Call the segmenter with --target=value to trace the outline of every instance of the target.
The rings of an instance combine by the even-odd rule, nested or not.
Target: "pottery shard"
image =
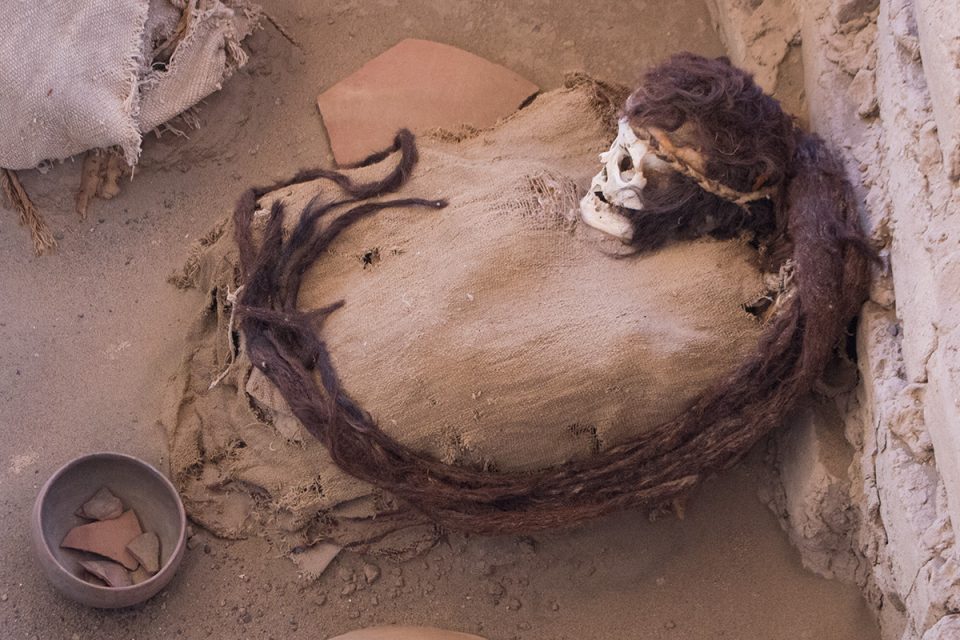
[[[136,515],[134,511],[128,510],[119,517],[114,519],[101,521],[75,527],[69,531],[62,542],[61,547],[90,552],[109,558],[120,563],[129,570],[137,569],[138,561],[127,551],[126,546],[135,538],[143,533]]]
[[[130,573],[130,577],[133,584],[136,585],[140,584],[150,579],[152,576],[142,565],[135,570]]]
[[[135,538],[127,545],[127,551],[138,561],[139,561],[144,569],[151,574],[155,573],[159,570],[160,550],[160,544],[159,539],[155,533],[150,532],[146,532]]]
[[[319,543],[298,553],[294,553],[291,558],[303,574],[307,577],[313,579],[319,578],[342,549],[341,547],[328,543]]]
[[[488,127],[517,110],[524,102],[538,91],[537,86],[510,70],[455,47],[425,40],[406,39],[375,58],[319,96],[318,103],[336,161],[341,165],[354,163],[390,145],[397,130],[405,127],[416,133],[435,128],[451,128],[468,125],[478,128]]]
[[[393,626],[381,626],[355,630],[330,640],[486,640],[483,638],[475,635],[433,628],[421,627]]]
[[[75,514],[79,516],[88,519],[100,521],[116,518],[123,514],[123,504],[107,487],[101,487],[93,497],[82,505]]]
[[[102,580],[110,587],[124,587],[133,585],[129,572],[122,566],[114,562],[93,560],[95,561],[80,561],[80,565],[87,571],[96,577]]]

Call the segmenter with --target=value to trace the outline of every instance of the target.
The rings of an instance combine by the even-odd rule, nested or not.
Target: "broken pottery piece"
[[[397,626],[382,626],[356,630],[330,639],[331,640],[485,640],[484,638],[476,635],[433,628],[423,627]]]
[[[342,547],[328,543],[318,543],[300,552],[291,555],[292,560],[303,574],[308,578],[313,579],[319,578],[342,549]]]
[[[407,128],[416,133],[436,128],[453,128],[464,125],[480,128],[488,127],[514,112],[529,98],[539,91],[537,86],[510,70],[455,47],[425,40],[406,39],[370,61],[358,70],[321,94],[318,103],[336,161],[341,165],[354,163],[390,145],[398,129]]]
[[[94,576],[104,581],[110,587],[122,587],[131,586],[133,583],[127,570],[122,566],[114,562],[95,560],[87,561],[80,561],[80,565],[87,571]]]
[[[130,578],[133,584],[136,585],[140,584],[150,579],[153,575],[146,570],[142,565],[135,570],[130,572]]]
[[[76,512],[77,516],[87,519],[100,521],[112,519],[119,517],[123,512],[123,503],[106,487],[101,487],[93,497],[82,505]]]
[[[145,532],[131,541],[127,546],[127,550],[142,566],[145,570],[151,574],[155,573],[159,570],[160,552],[160,544],[158,536],[154,533],[150,532]]]
[[[84,571],[81,577],[84,581],[92,585],[99,587],[108,587],[109,585],[103,580],[88,571],[84,570]]]
[[[126,549],[126,545],[142,533],[141,527],[134,511],[128,510],[119,517],[114,519],[95,522],[75,527],[69,531],[62,542],[61,547],[94,553],[116,561],[120,563],[129,570],[136,569],[139,563]]]

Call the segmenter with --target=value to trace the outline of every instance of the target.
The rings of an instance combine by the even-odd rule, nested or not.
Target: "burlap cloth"
[[[764,291],[753,250],[738,241],[682,243],[645,256],[623,256],[617,246],[577,222],[578,201],[598,168],[597,157],[616,133],[598,105],[595,85],[583,83],[543,95],[494,129],[461,134],[440,133],[419,139],[421,160],[408,184],[391,197],[448,198],[446,210],[387,210],[345,232],[306,277],[298,306],[312,309],[343,299],[347,303],[327,320],[322,331],[344,387],[394,438],[444,461],[497,470],[536,469],[596,453],[679,414],[755,349],[762,325],[742,308]],[[230,225],[225,221],[206,238],[178,282],[210,293],[188,338],[186,355],[170,401],[169,428],[173,472],[191,517],[221,536],[269,535],[288,548],[301,548],[323,539],[343,544],[373,543],[373,551],[405,552],[429,543],[434,532],[420,514],[333,466],[325,449],[303,430],[271,383],[248,362],[230,322],[231,300],[237,288],[237,256]],[[282,197],[295,212],[313,195],[341,196],[329,182],[318,181],[268,194],[261,205]]]
[[[93,148],[120,146],[129,164],[134,164],[139,156],[142,135],[177,115],[220,88],[222,81],[247,60],[238,43],[256,26],[260,10],[245,0],[12,0],[3,4],[6,27],[0,42],[0,168],[29,169],[43,161],[62,159]],[[179,41],[174,52],[162,65],[155,64],[154,53],[173,37]],[[180,21],[185,9],[190,19]]]

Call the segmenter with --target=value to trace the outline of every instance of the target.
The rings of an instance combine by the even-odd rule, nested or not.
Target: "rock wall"
[[[842,154],[862,201],[863,226],[883,251],[856,333],[855,380],[853,359],[839,361],[818,395],[769,443],[774,476],[764,493],[809,568],[823,575],[857,582],[877,612],[885,640],[944,640],[960,638],[960,560],[953,529],[960,524],[960,125],[960,4],[953,0],[785,0],[707,0],[733,61],[758,72],[769,89],[778,90],[786,69],[768,67],[784,48],[801,47],[804,119]]]

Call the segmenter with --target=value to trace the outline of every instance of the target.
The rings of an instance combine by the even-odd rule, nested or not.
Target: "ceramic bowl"
[[[53,474],[41,489],[35,503],[31,519],[33,543],[40,566],[55,588],[71,599],[88,606],[100,608],[116,608],[132,606],[146,601],[166,586],[173,577],[183,557],[186,537],[186,518],[184,508],[177,492],[169,480],[151,465],[134,457],[117,453],[93,453],[70,461]],[[116,588],[95,585],[82,579],[84,572],[78,560],[90,558],[90,554],[61,548],[60,544],[70,529],[87,521],[74,514],[78,508],[104,486],[122,501],[125,508],[135,510],[143,530],[157,533],[161,548],[160,571],[147,580],[135,586]]]

